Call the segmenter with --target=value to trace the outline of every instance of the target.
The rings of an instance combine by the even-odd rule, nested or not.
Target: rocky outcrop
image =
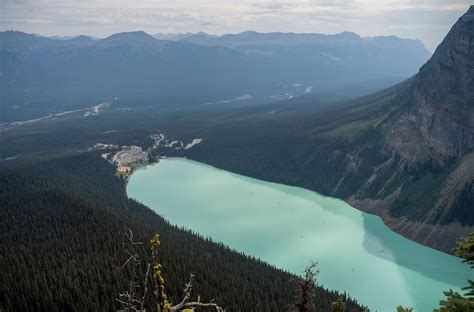
[[[462,192],[464,186],[474,180],[474,151],[462,157],[457,167],[447,176],[440,191],[437,195],[437,200],[435,204],[427,213],[422,220],[412,220],[407,217],[395,217],[390,214],[390,208],[398,197],[401,190],[401,186],[388,196],[380,199],[372,199],[368,198],[362,199],[352,196],[346,200],[350,205],[365,212],[380,216],[386,225],[396,232],[412,240],[447,253],[452,253],[457,241],[462,237],[466,236],[474,231],[474,225],[462,225],[459,220],[452,222],[445,222],[454,208],[455,203]]]
[[[459,238],[464,237],[473,232],[474,232],[474,226],[463,226],[457,222],[443,225],[441,224],[433,224],[411,221],[406,218],[394,218],[387,215],[381,217],[385,224],[394,231],[412,240],[435,249],[448,253],[453,253],[453,248],[459,240]]]
[[[471,6],[464,16],[460,18],[437,49],[431,59],[421,68],[419,73],[412,80],[410,89],[405,96],[408,104],[404,108],[404,112],[395,120],[387,135],[387,143],[389,150],[398,153],[411,164],[421,163],[430,160],[443,165],[447,158],[463,156],[473,150],[474,144],[474,6]]]
[[[395,193],[384,199],[375,200],[371,199],[358,200],[351,196],[347,201],[350,205],[362,211],[380,216],[385,224],[392,230],[411,240],[438,250],[448,253],[453,253],[453,249],[459,239],[466,236],[474,231],[474,226],[462,226],[459,222],[455,222],[447,224],[432,224],[425,222],[412,221],[405,217],[400,218],[392,217],[388,211],[388,207],[395,198],[397,194]]]
[[[404,88],[400,88],[397,95],[391,103],[397,109],[384,127],[386,151],[400,158],[398,173],[402,178],[397,190],[390,195],[379,199],[373,199],[362,196],[348,198],[349,203],[364,211],[379,215],[391,229],[415,241],[446,252],[451,252],[459,238],[468,234],[474,230],[472,222],[463,218],[466,208],[456,203],[467,185],[472,185],[474,176],[474,6],[471,6],[464,16],[460,18],[437,49],[433,56],[407,84]],[[428,209],[412,208],[420,210],[415,213],[403,215],[391,213],[400,193],[410,188],[409,192],[414,192],[422,187],[415,182],[426,177],[426,183],[435,186],[432,190],[423,190],[425,198],[435,198]],[[444,171],[445,175],[436,182],[431,170]],[[370,180],[365,183],[370,188]]]

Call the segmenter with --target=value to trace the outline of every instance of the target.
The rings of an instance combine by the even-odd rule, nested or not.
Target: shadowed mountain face
[[[411,106],[396,121],[388,138],[389,146],[410,162],[421,162],[430,159],[443,164],[448,157],[460,157],[472,150],[474,146],[474,40],[474,9],[472,8],[455,24],[445,39],[437,49],[431,60],[424,65],[412,83],[410,94]]]
[[[325,194],[343,198],[356,207],[381,216],[391,228],[412,239],[449,253],[458,239],[474,230],[474,106],[473,92],[474,80],[474,6],[457,22],[432,57],[415,76],[396,86],[373,95],[342,103],[328,105],[310,96],[268,105],[236,114],[220,125],[193,135],[204,138],[204,142],[185,155],[219,167],[255,177],[305,187]]]
[[[400,157],[399,166],[406,171],[397,175],[406,178],[399,181],[398,196],[389,204],[391,215],[399,218],[388,221],[392,227],[413,238],[439,248],[451,248],[459,237],[473,229],[474,221],[474,188],[474,92],[474,6],[471,6],[467,13],[458,20],[430,60],[421,68],[419,73],[409,82],[406,90],[399,91],[391,105],[401,105],[400,114],[389,121],[384,130],[384,146],[393,155]],[[420,224],[412,223],[403,217],[415,215]],[[421,195],[425,195],[425,204]],[[422,172],[413,174],[409,172]]]
[[[84,36],[72,38],[53,39],[19,32],[0,32],[0,56],[1,62],[0,91],[2,102],[0,121],[14,121],[34,118],[66,110],[90,106],[92,102],[109,100],[118,97],[122,99],[133,99],[138,105],[145,100],[159,106],[186,107],[230,100],[245,97],[249,103],[268,102],[278,99],[285,99],[311,92],[322,92],[339,88],[377,90],[402,80],[415,72],[425,62],[429,55],[420,42],[395,38],[362,38],[352,33],[344,33],[332,36],[319,35],[269,34],[247,33],[214,37],[201,34],[189,35],[179,41],[159,40],[143,32],[117,33],[104,39],[97,40]],[[211,44],[205,44],[194,37],[218,41]]]
[[[410,76],[418,70],[419,64],[423,64],[431,55],[419,40],[401,39],[394,36],[386,37],[374,37],[362,38],[355,33],[345,32],[333,35],[314,34],[310,33],[305,34],[289,33],[260,33],[252,31],[248,31],[237,34],[228,34],[220,36],[212,36],[202,33],[179,37],[178,40],[209,46],[223,46],[235,49],[247,55],[259,55],[291,62],[303,62],[314,65],[330,64],[335,67],[348,67],[361,72],[386,73],[395,73],[402,76]]]

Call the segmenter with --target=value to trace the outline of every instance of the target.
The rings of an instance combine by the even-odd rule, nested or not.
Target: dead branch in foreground
[[[222,312],[226,311],[212,300],[208,302],[201,302],[199,295],[196,301],[191,301],[191,295],[193,287],[194,277],[192,273],[189,280],[185,286],[183,299],[177,305],[172,305],[168,300],[165,289],[165,280],[162,274],[162,265],[159,263],[157,251],[160,244],[159,236],[157,233],[150,242],[152,255],[151,262],[147,262],[144,280],[140,282],[139,274],[141,262],[135,246],[144,244],[134,241],[133,232],[128,228],[126,234],[128,246],[124,248],[128,257],[121,269],[128,268],[130,272],[130,280],[128,284],[128,289],[119,294],[119,298],[115,299],[120,303],[121,309],[117,311],[130,312],[143,312],[147,311],[168,312],[178,312],[176,311],[191,312],[199,308],[214,308],[216,312]]]

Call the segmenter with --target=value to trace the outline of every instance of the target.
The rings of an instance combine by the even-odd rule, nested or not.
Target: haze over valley
[[[183,107],[235,102],[241,105],[248,102],[252,104],[286,99],[312,92],[320,93],[329,92],[338,93],[340,97],[351,97],[370,93],[401,81],[415,73],[430,55],[421,42],[390,37],[362,38],[353,33],[343,33],[332,36],[313,34],[254,33],[249,32],[206,40],[206,35],[196,34],[174,41],[157,39],[141,31],[115,34],[103,39],[95,39],[85,36],[80,36],[69,39],[53,39],[36,35],[10,31],[0,33],[0,41],[4,62],[0,84],[5,111],[0,121],[19,121],[71,109],[76,109],[97,101],[109,101],[115,98],[136,101],[135,106],[145,105]]]
[[[394,10],[374,3],[352,3],[354,20],[362,16],[361,9],[370,7],[374,30],[368,31],[365,20],[349,31],[340,31],[339,23],[353,26],[354,21],[341,18],[350,4],[279,4],[260,13],[264,27],[246,31],[225,32],[237,13],[252,25],[251,11],[241,9],[256,3],[228,7],[228,26],[216,15],[220,35],[209,34],[196,27],[170,31],[164,28],[110,32],[121,24],[97,24],[97,30],[78,35],[91,26],[76,22],[81,14],[95,18],[83,5],[100,10],[114,4],[91,1],[77,6],[73,36],[56,11],[76,4],[50,2],[40,9],[53,13],[48,22],[59,26],[54,36],[49,26],[35,19],[38,8],[32,2],[10,3],[0,33],[0,277],[0,311],[368,311],[473,312],[474,171],[474,5],[447,1],[415,3],[393,0]],[[320,29],[333,25],[329,35],[314,31],[294,32],[298,19],[284,31],[272,21],[285,9],[289,17],[320,10],[328,14]],[[387,35],[387,21],[378,20],[388,12],[413,19],[403,32],[393,24],[394,33],[407,36]],[[434,33],[421,39],[447,34],[434,50],[415,38],[423,24]],[[460,15],[450,29],[441,31],[425,19],[435,13],[444,24],[448,13]],[[186,17],[173,14],[181,5],[179,1],[166,7],[170,23]],[[142,4],[130,4],[130,16],[145,16],[135,12]],[[37,30],[25,32],[31,23],[37,25]],[[23,27],[15,22],[19,17],[27,22]],[[216,12],[224,8],[216,3]]]

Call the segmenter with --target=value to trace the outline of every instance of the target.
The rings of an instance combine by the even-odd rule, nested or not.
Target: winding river
[[[387,228],[379,218],[362,212],[337,199],[323,196],[305,189],[267,182],[235,174],[190,160],[171,158],[137,170],[131,177],[127,186],[128,196],[142,202],[173,223],[214,239],[242,252],[254,256],[285,270],[299,274],[310,261],[318,261],[318,283],[327,288],[346,292],[373,311],[395,311],[399,304],[422,312],[431,311],[443,297],[442,292],[451,288],[457,290],[466,285],[468,278],[474,279],[468,267],[457,258],[408,240]]]

